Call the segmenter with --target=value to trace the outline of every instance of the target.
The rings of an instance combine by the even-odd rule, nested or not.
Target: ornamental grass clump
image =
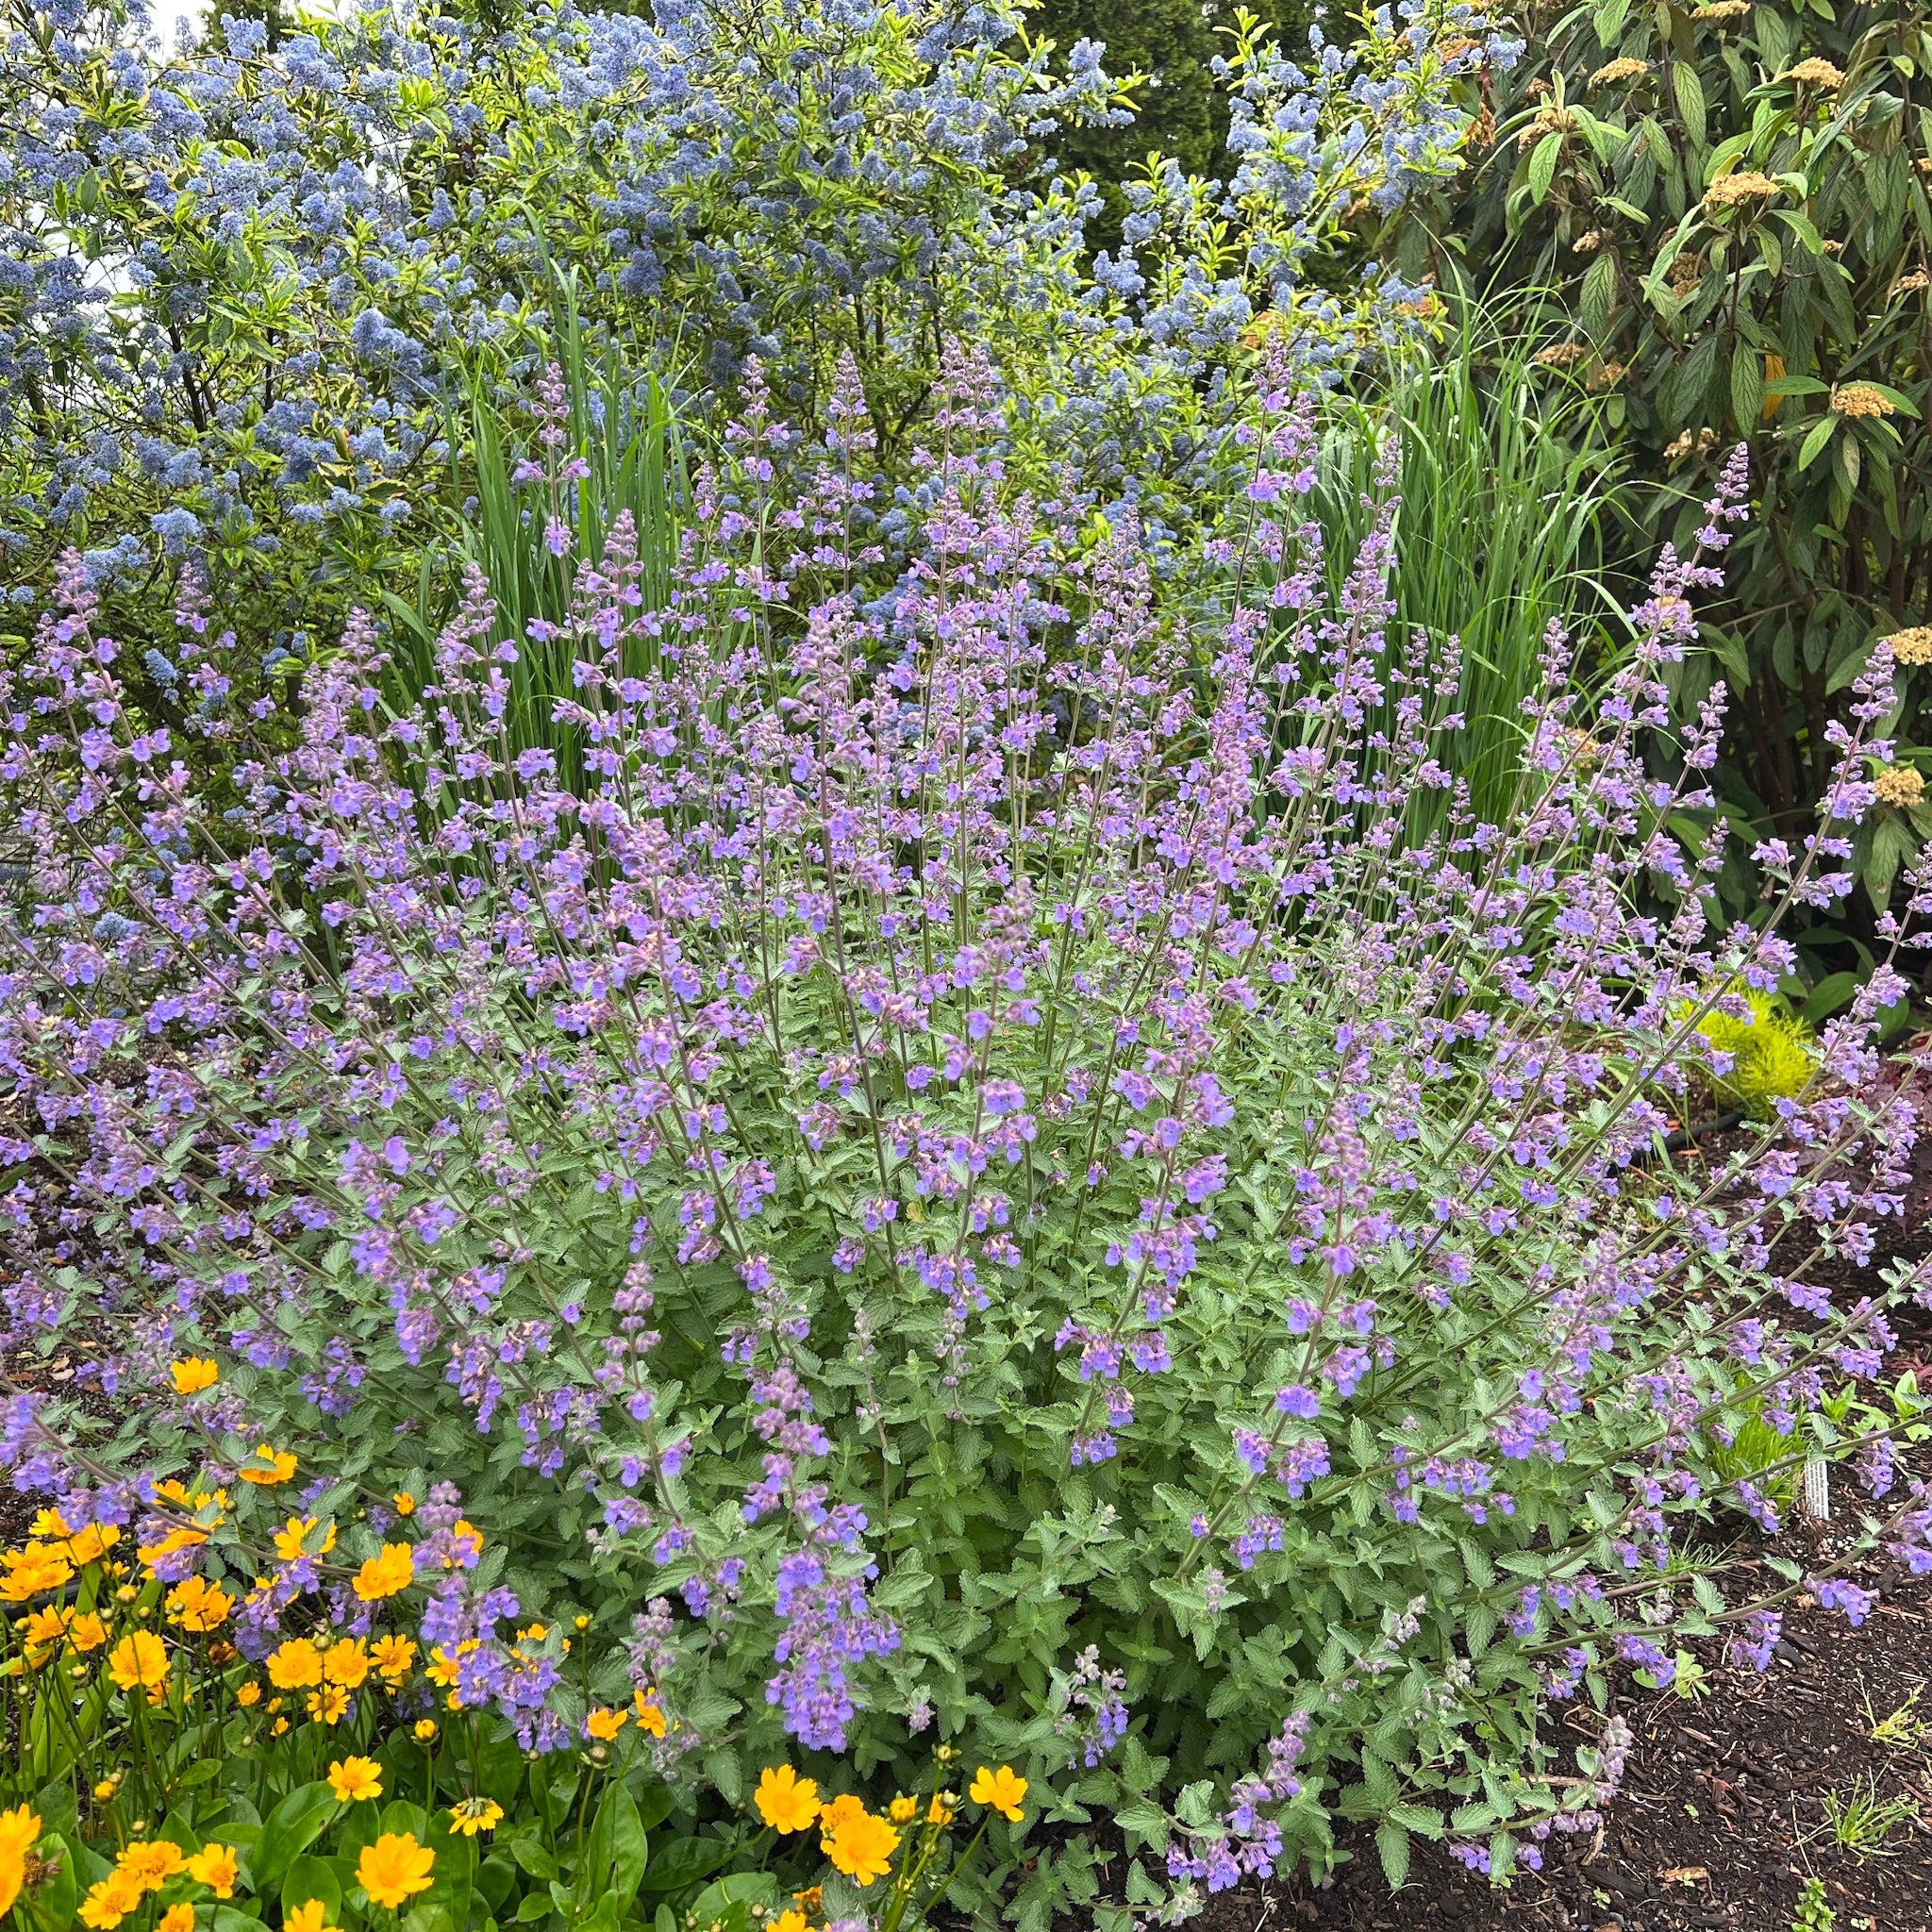
[[[361,614],[298,688],[294,750],[258,758],[211,801],[184,742],[134,709],[80,570],[0,693],[11,859],[0,981],[8,1343],[81,1363],[75,1398],[15,1387],[4,1436],[16,1484],[56,1503],[69,1532],[129,1524],[155,1576],[234,1595],[223,1637],[271,1679],[309,1677],[307,1633],[407,1624],[469,1726],[529,1749],[625,1747],[674,1781],[747,1803],[758,1766],[797,1762],[821,1789],[917,1789],[936,1745],[961,1734],[1054,1806],[1105,1806],[1127,1833],[1137,1902],[1329,1857],[1338,1821],[1372,1820],[1392,1876],[1421,1831],[1500,1876],[1595,1818],[1629,1741],[1612,1719],[1575,1765],[1540,1725],[1549,1699],[1601,1701],[1620,1661],[1667,1679],[1678,1645],[1718,1636],[1761,1665],[1796,1588],[1864,1613],[1857,1582],[1769,1554],[1770,1597],[1725,1596],[1707,1552],[1771,1509],[1710,1458],[1745,1414],[1765,1416],[1799,1459],[1850,1450],[1821,1404],[1878,1367],[1915,1269],[1840,1305],[1786,1255],[1864,1257],[1901,1199],[1919,1102],[1875,1058],[1889,967],[1822,1036],[1818,1079],[1729,1157],[1677,1164],[1665,1129],[1711,1064],[1699,1023],[1725,986],[1769,989],[1791,968],[1775,915],[1838,893],[1892,670],[1882,650],[1862,676],[1827,826],[1805,848],[1759,854],[1781,886],[1764,926],[1718,927],[1695,826],[1720,724],[1712,704],[1657,779],[1666,688],[1740,504],[1734,463],[1690,560],[1668,554],[1596,703],[1554,630],[1529,693],[1515,795],[1492,823],[1468,807],[1454,639],[1389,640],[1395,508],[1385,488],[1339,593],[1324,590],[1316,401],[1271,373],[1246,404],[1250,475],[1174,608],[1156,597],[1131,527],[1087,543],[1073,512],[1008,486],[985,363],[956,354],[907,489],[881,491],[849,368],[816,451],[772,421],[754,376],[720,462],[700,474],[668,595],[648,600],[623,516],[542,629],[575,667],[551,720],[581,787],[507,717],[520,651],[475,572],[418,704],[386,700],[383,637]],[[1857,1544],[1928,1569],[1932,1495],[1872,1455]],[[220,693],[225,647],[190,595],[179,616],[184,671]],[[1069,1857],[1031,1846],[1027,1897],[1063,1903]],[[1034,1813],[989,1826],[998,1883]]]

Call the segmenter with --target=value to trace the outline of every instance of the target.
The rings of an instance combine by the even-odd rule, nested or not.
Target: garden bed
[[[1841,1931],[1916,1932],[1932,1912],[1932,1739],[1916,1736],[1913,1693],[1924,1707],[1932,1584],[1913,1580],[1892,1589],[1862,1629],[1847,1633],[1841,1618],[1814,1610],[1792,1613],[1770,1674],[1714,1673],[1707,1697],[1648,1693],[1623,1707],[1638,1733],[1628,1780],[1596,1838],[1553,1846],[1542,1875],[1527,1874],[1499,1892],[1438,1849],[1419,1847],[1409,1885],[1391,1896],[1368,1840],[1327,1890],[1266,1887],[1224,1897],[1203,1923],[1216,1932],[1260,1932],[1268,1926],[1316,1926],[1323,1932],[1384,1932],[1395,1927],[1614,1928],[1614,1932],[1788,1932],[1797,1919],[1804,1877],[1817,1875]],[[1840,1848],[1824,1807],[1864,1791],[1898,1809],[1876,1857]],[[1901,1710],[1899,1745],[1874,1741],[1873,1728]]]

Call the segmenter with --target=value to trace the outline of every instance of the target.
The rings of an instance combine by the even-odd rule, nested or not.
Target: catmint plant
[[[835,1753],[864,1775],[958,1735],[1126,1829],[1144,1902],[1327,1858],[1339,1822],[1373,1821],[1393,1876],[1421,1831],[1502,1878],[1608,1799],[1629,1742],[1614,1721],[1573,1761],[1541,1724],[1551,1701],[1602,1702],[1614,1667],[1667,1678],[1679,1644],[1716,1637],[1759,1666],[1797,1588],[1861,1614],[1853,1576],[1768,1557],[1769,1595],[1708,1555],[1767,1507],[1717,1466],[1747,1411],[1807,1456],[1856,1453],[1873,1490],[1855,1541],[1927,1569],[1932,1491],[1830,1422],[1825,1398],[1877,1371],[1923,1270],[1887,1271],[1849,1303],[1815,1284],[1821,1257],[1870,1257],[1879,1217],[1899,1213],[1924,1091],[1876,1056],[1890,966],[1825,1033],[1816,1079],[1707,1164],[1673,1158],[1666,1131],[1711,1068],[1707,1012],[1790,971],[1777,915],[1840,892],[1891,673],[1881,652],[1860,684],[1825,826],[1762,858],[1779,896],[1750,927],[1719,924],[1696,825],[1721,722],[1713,702],[1658,780],[1646,759],[1672,720],[1664,683],[1744,507],[1734,462],[1690,558],[1668,553],[1595,694],[1551,633],[1508,812],[1480,823],[1461,789],[1456,641],[1390,634],[1395,503],[1385,494],[1334,597],[1314,517],[1321,404],[1277,357],[1241,403],[1247,478],[1174,599],[1154,583],[1137,534],[1010,480],[984,355],[953,351],[888,542],[876,527],[879,454],[851,361],[816,442],[783,425],[753,365],[715,462],[700,470],[669,596],[641,595],[635,529],[621,516],[542,633],[575,666],[554,715],[581,782],[506,722],[518,637],[473,572],[418,703],[388,699],[382,626],[358,611],[218,792],[197,776],[198,743],[142,713],[78,558],[0,693],[0,774],[12,838],[0,968],[7,1341],[81,1364],[72,1398],[15,1380],[3,1438],[14,1482],[79,1524],[131,1524],[158,1570],[229,1580],[242,1653],[258,1657],[321,1606],[353,1627],[359,1566],[408,1546],[407,1607],[477,1720],[534,1749],[581,1739],[588,1707],[650,1701],[660,1771],[741,1799],[758,1765]],[[231,645],[186,598],[173,661],[220,703]],[[513,1640],[523,1619],[586,1619],[569,1669],[538,1671]],[[269,1536],[294,1503],[341,1535],[285,1562]],[[532,515],[558,502],[532,441]]]

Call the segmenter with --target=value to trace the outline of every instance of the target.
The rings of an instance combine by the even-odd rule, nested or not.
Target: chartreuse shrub
[[[1793,1099],[1808,1086],[1816,1068],[1807,1026],[1774,993],[1740,986],[1732,988],[1696,1020],[1696,1029],[1710,1048],[1709,1086],[1720,1099],[1754,1117],[1765,1118],[1779,1102]]]
[[[1372,1823],[1391,1874],[1420,1831],[1504,1876],[1614,1788],[1627,1736],[1613,1721],[1571,1769],[1540,1718],[1550,1698],[1602,1700],[1620,1659],[1668,1678],[1676,1647],[1705,1635],[1762,1661],[1789,1589],[1865,1612],[1855,1582],[1768,1554],[1774,1595],[1727,1599],[1707,1553],[1763,1499],[1724,1480],[1710,1445],[1760,1413],[1803,1458],[1858,1451],[1871,1499],[1848,1543],[1928,1568],[1929,1495],[1820,1409],[1826,1386],[1878,1371],[1908,1270],[1845,1309],[1773,1257],[1868,1243],[1901,1192],[1917,1103],[1875,1075],[1883,974],[1822,1037],[1820,1080],[1717,1168],[1674,1164],[1661,1130],[1710,1061],[1696,1025],[1724,985],[1771,986],[1790,966],[1777,918],[1842,874],[1840,833],[1764,859],[1785,881],[1761,929],[1715,925],[1692,828],[1720,720],[1675,747],[1685,778],[1661,786],[1641,763],[1742,490],[1733,468],[1690,559],[1667,557],[1598,701],[1585,701],[1556,633],[1522,708],[1527,744],[1511,808],[1480,822],[1455,777],[1462,721],[1455,651],[1387,636],[1398,558],[1386,497],[1337,595],[1322,588],[1317,404],[1273,367],[1242,405],[1249,478],[1175,605],[1156,592],[1130,528],[1098,548],[1005,475],[990,370],[958,355],[891,535],[854,369],[816,449],[790,440],[752,381],[719,462],[699,474],[668,601],[652,608],[623,515],[542,633],[570,640],[577,788],[503,722],[521,650],[475,574],[418,705],[389,704],[378,627],[364,616],[301,682],[292,749],[263,753],[210,803],[184,741],[141,715],[78,561],[0,696],[0,779],[19,854],[0,933],[9,1342],[78,1368],[8,1402],[5,1455],[73,1536],[122,1529],[136,1589],[223,1592],[238,1675],[323,1657],[318,1712],[285,1708],[311,1783],[336,1723],[381,1726],[392,1693],[366,1681],[329,1701],[326,1658],[393,1627],[434,1662],[475,1766],[554,1758],[623,1718],[631,1769],[705,1805],[740,1806],[780,1762],[824,1792],[931,1805],[938,1749],[1030,1781],[950,1895],[980,1911],[1005,1884],[1029,1924],[1075,1901],[1122,1924],[1129,1907],[1332,1854],[1338,1823]],[[1834,804],[1855,822],[1890,667],[1867,671]],[[1108,1892],[1078,1831],[1024,1844],[1035,1816],[1075,1827],[1100,1807],[1120,1821],[1133,1855]],[[190,595],[178,612],[181,675],[218,693],[230,646]],[[819,1907],[831,1919],[890,1909],[835,1868]],[[19,1593],[32,1615],[75,1605],[56,1565]],[[1665,921],[1639,890],[1661,877],[1686,889]],[[1441,829],[1416,830],[1415,793],[1442,793]]]

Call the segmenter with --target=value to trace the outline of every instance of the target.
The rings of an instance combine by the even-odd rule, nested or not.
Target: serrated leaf
[[[1741,341],[1734,346],[1730,373],[1730,392],[1733,419],[1740,434],[1748,437],[1758,428],[1764,394],[1764,369],[1760,351],[1753,344]]]
[[[1563,142],[1562,132],[1552,132],[1543,136],[1531,155],[1526,175],[1533,202],[1539,206],[1547,198],[1560,157]]]
[[[1579,299],[1580,316],[1585,332],[1593,341],[1601,342],[1607,333],[1617,277],[1617,259],[1612,252],[1600,251],[1585,276]]]
[[[1376,1843],[1386,1878],[1391,1889],[1398,1890],[1406,1883],[1409,1868],[1410,1846],[1408,1834],[1397,1824],[1385,1822],[1376,1828]]]
[[[1838,423],[1838,417],[1826,414],[1816,423],[1807,434],[1799,453],[1798,467],[1801,472],[1809,467],[1829,441]]]
[[[1673,91],[1680,117],[1693,144],[1701,148],[1707,143],[1707,107],[1702,82],[1695,66],[1690,61],[1679,60],[1672,63]]]

